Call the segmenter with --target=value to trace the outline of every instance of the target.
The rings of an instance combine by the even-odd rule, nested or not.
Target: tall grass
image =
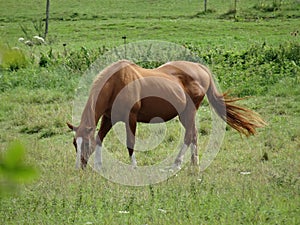
[[[277,8],[272,5],[273,0],[255,1],[238,1],[236,13],[225,15],[232,7],[234,1],[208,1],[209,13],[202,13],[203,2],[197,0],[187,1],[176,0],[152,1],[53,1],[50,10],[49,42],[45,45],[29,47],[15,41],[23,34],[19,24],[30,27],[34,17],[43,18],[45,5],[36,0],[30,2],[10,0],[4,3],[6,7],[0,7],[0,24],[1,42],[8,46],[18,46],[22,55],[14,57],[18,66],[2,66],[0,73],[0,148],[3,153],[16,138],[23,141],[26,154],[26,165],[33,165],[41,175],[33,183],[19,185],[19,190],[8,197],[0,199],[0,224],[300,224],[299,173],[300,126],[299,51],[299,36],[295,34],[298,28],[299,3],[293,0],[281,1]],[[259,135],[245,140],[228,127],[220,152],[211,165],[202,174],[192,175],[187,165],[178,174],[161,183],[142,187],[121,186],[105,179],[88,167],[86,171],[74,170],[75,152],[72,143],[73,136],[64,123],[72,119],[72,103],[74,92],[83,73],[96,59],[110,48],[123,43],[122,35],[127,35],[129,42],[148,39],[158,39],[182,44],[199,56],[210,67],[223,90],[229,89],[238,96],[253,95],[240,103],[260,113],[269,125],[259,131]],[[155,151],[135,152],[140,166],[154,164],[174,150],[174,143],[179,141],[180,124],[175,120],[168,124],[168,132],[164,141]],[[206,101],[200,108],[197,115],[199,125],[198,134],[199,153],[203,153],[211,130],[210,109]],[[114,158],[129,164],[127,151],[111,131],[103,143]],[[150,136],[148,126],[138,126],[137,134],[146,137]],[[148,68],[157,67],[156,63],[138,62]],[[21,64],[24,55],[26,64]],[[37,30],[28,29],[29,33]],[[30,33],[28,38],[36,34]]]
[[[263,43],[250,46],[248,48],[238,51],[234,51],[218,48],[204,49],[196,45],[185,43],[185,47],[189,49],[193,52],[208,65],[216,76],[223,89],[230,89],[236,94],[240,96],[251,95],[263,95],[268,91],[268,87],[277,83],[283,79],[289,78],[294,80],[295,84],[299,83],[300,71],[300,44],[294,40],[289,42],[284,42],[278,46],[274,46]],[[33,62],[28,68],[13,72],[4,71],[0,78],[0,91],[8,90],[20,86],[32,89],[38,88],[54,89],[61,90],[70,94],[76,86],[80,74],[89,68],[96,59],[106,53],[109,50],[104,46],[97,49],[88,49],[82,46],[79,50],[75,50],[68,52],[56,52],[50,48],[46,53],[40,53],[40,57]],[[146,68],[153,68],[153,62],[142,62],[142,66]],[[23,61],[23,57],[15,58],[14,64],[18,65],[22,65]]]
[[[188,46],[191,50],[196,52],[207,64],[211,66],[221,86],[225,89],[229,89],[239,96],[252,95],[263,95],[268,92],[268,88],[284,79],[289,78],[295,82],[295,85],[299,84],[300,72],[300,44],[294,40],[290,42],[285,42],[277,46],[271,46],[265,43],[253,45],[240,51],[233,51],[221,49],[212,49],[204,51],[200,48],[192,46]]]

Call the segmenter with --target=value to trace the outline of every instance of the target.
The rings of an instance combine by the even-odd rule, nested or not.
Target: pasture
[[[26,149],[26,164],[35,166],[39,174],[31,183],[19,184],[14,192],[4,191],[0,197],[0,224],[300,224],[300,218],[300,104],[300,35],[299,30],[300,4],[298,0],[277,1],[273,0],[260,0],[238,1],[235,9],[234,1],[217,0],[208,2],[208,11],[203,13],[203,2],[194,0],[116,1],[51,1],[50,10],[49,33],[46,40],[47,44],[28,46],[18,40],[21,36],[27,40],[36,35],[42,36],[46,1],[36,0],[29,1],[0,0],[0,148],[2,156],[11,143],[19,140]],[[74,97],[80,80],[84,73],[93,62],[111,49],[122,45],[125,34],[129,43],[148,40],[167,41],[181,45],[193,52],[211,69],[222,90],[229,90],[232,95],[243,97],[248,96],[241,104],[259,113],[269,125],[259,130],[257,136],[248,138],[242,137],[233,129],[227,128],[221,148],[211,165],[199,174],[191,174],[188,164],[177,174],[160,183],[137,187],[120,185],[103,178],[89,167],[84,171],[75,170],[75,152],[72,142],[73,134],[66,126],[67,121],[71,122]],[[165,140],[153,150],[135,153],[140,166],[152,165],[166,157],[180,142],[180,125],[176,119],[166,124],[167,130]],[[208,142],[211,132],[211,110],[206,100],[198,112],[198,141],[200,157]],[[117,139],[115,133],[110,132],[104,143],[112,156],[125,163],[130,163],[126,148]],[[138,135],[142,138],[151,135],[147,125],[141,123],[138,127]],[[5,184],[5,177],[0,174],[1,189]],[[146,62],[143,66],[154,67]]]

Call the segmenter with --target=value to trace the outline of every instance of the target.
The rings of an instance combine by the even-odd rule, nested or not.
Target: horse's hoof
[[[176,171],[182,170],[181,169],[181,165],[179,164],[174,163],[171,167],[171,170]]]
[[[102,168],[102,167],[101,163],[95,163],[94,165],[94,169],[96,172],[100,172]]]
[[[189,168],[189,174],[192,175],[198,175],[200,172],[200,167],[197,165],[191,165]]]
[[[138,166],[136,165],[132,165],[132,169],[135,169],[133,170],[137,169]]]
[[[171,166],[169,166],[163,169],[160,169],[160,171],[166,173],[166,172],[173,173],[178,171],[181,170],[181,166],[179,165],[174,164]]]

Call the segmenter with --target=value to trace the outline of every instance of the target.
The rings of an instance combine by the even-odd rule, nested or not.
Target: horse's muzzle
[[[84,170],[86,168],[87,164],[87,160],[86,159],[82,157],[81,160],[81,169]]]

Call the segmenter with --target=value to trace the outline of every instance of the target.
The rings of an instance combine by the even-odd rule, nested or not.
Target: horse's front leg
[[[134,167],[137,167],[137,163],[134,152],[135,138],[136,129],[137,117],[135,114],[131,113],[130,113],[129,117],[129,121],[125,122],[126,124],[127,145],[127,147],[129,155],[131,161],[131,165]]]
[[[105,116],[103,116],[101,122],[100,129],[99,129],[96,141],[95,156],[94,166],[97,171],[98,171],[101,169],[102,165],[102,144],[105,137],[112,127],[112,124],[111,119]]]

